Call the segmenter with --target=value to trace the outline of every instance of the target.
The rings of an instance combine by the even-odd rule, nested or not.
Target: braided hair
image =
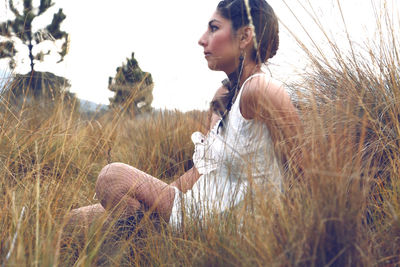
[[[233,73],[234,74],[229,75],[230,77],[222,81],[223,85],[228,89],[228,93],[227,93],[222,97],[222,101],[226,101],[224,108],[219,107],[221,108],[218,110],[213,110],[216,112],[221,116],[221,119],[217,129],[217,134],[219,129],[224,127],[225,120],[227,115],[231,109],[232,106],[236,99],[240,89],[240,85],[239,83],[243,68],[244,59],[245,58],[241,55],[239,59],[239,64],[238,71]],[[217,102],[221,101],[217,99],[212,102]],[[213,105],[212,108],[214,109]]]

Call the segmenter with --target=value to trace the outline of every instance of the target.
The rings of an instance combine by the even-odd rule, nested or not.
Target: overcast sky
[[[224,73],[209,71],[203,55],[203,51],[197,42],[202,33],[206,30],[208,21],[218,2],[217,0],[116,0],[112,1],[96,0],[75,1],[69,0],[53,0],[56,4],[54,12],[61,6],[67,16],[62,28],[70,34],[70,50],[63,63],[55,66],[51,60],[44,64],[36,64],[37,70],[51,71],[69,78],[72,84],[71,90],[80,98],[107,104],[112,93],[107,89],[108,77],[115,75],[115,69],[119,66],[134,52],[141,68],[152,74],[155,85],[153,107],[159,108],[178,109],[185,111],[193,109],[205,109],[224,76]],[[337,0],[268,0],[281,20],[281,43],[279,52],[271,61],[270,69],[273,76],[287,83],[296,78],[296,74],[304,69],[306,61],[293,38],[285,29],[284,24],[311,48],[311,43],[304,29],[308,32],[319,46],[324,47],[327,43],[311,16],[297,2],[303,3],[310,12],[315,12],[315,18],[319,19],[323,26],[330,36],[344,46],[348,44],[345,37],[343,22],[339,12]],[[379,7],[381,0],[339,0],[351,38],[357,43],[361,44],[376,34],[376,25],[372,6],[372,2]],[[7,8],[7,0],[3,0],[4,4],[0,4],[0,20],[12,14]],[[22,56],[17,71],[29,71],[29,63]],[[394,4],[398,13],[398,0],[388,0],[389,4]],[[49,11],[49,18],[43,18],[44,21],[50,21],[53,13]],[[2,63],[3,77],[9,72],[4,73],[4,62]],[[13,0],[22,4],[23,0]],[[305,29],[298,23],[297,19],[301,22]],[[312,5],[313,9],[308,6],[309,1]],[[296,17],[292,15],[291,10],[295,13]],[[41,25],[39,20],[36,25]]]

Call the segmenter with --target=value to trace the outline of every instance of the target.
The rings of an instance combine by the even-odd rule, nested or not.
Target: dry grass
[[[379,45],[380,50],[369,49],[370,58],[361,57],[356,51],[341,51],[333,63],[309,54],[314,68],[302,85],[294,85],[304,95],[299,95],[297,104],[301,112],[305,129],[300,148],[304,156],[304,176],[300,180],[293,177],[286,177],[291,186],[278,198],[267,197],[262,191],[242,206],[221,217],[213,218],[206,225],[191,221],[181,232],[174,232],[163,224],[152,224],[145,217],[138,227],[129,234],[115,226],[116,221],[101,215],[87,228],[77,228],[70,232],[64,229],[68,221],[67,214],[73,208],[94,204],[94,185],[98,172],[108,161],[121,161],[137,167],[157,177],[170,181],[189,168],[193,149],[189,136],[193,131],[200,130],[204,132],[207,120],[204,112],[183,113],[167,111],[133,119],[117,114],[106,113],[97,119],[86,119],[70,106],[58,104],[49,112],[48,108],[26,103],[20,110],[3,100],[0,105],[0,214],[0,260],[6,262],[7,252],[12,251],[6,263],[10,266],[41,265],[106,265],[139,266],[156,265],[191,266],[255,266],[395,266],[400,264],[400,182],[399,178],[400,96],[399,43],[395,33],[389,31],[381,34],[389,38]],[[18,236],[12,249],[15,232]],[[331,49],[338,51],[334,44]]]

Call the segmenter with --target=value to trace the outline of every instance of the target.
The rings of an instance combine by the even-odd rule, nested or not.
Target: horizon
[[[187,111],[193,109],[207,109],[209,103],[225,74],[208,70],[201,48],[196,42],[206,28],[208,20],[215,8],[215,0],[202,0],[202,4],[188,5],[186,0],[148,2],[144,1],[127,3],[120,0],[111,5],[103,2],[96,2],[96,12],[92,14],[90,21],[86,19],[87,12],[92,10],[93,2],[80,3],[80,8],[76,8],[76,3],[64,0],[57,0],[47,16],[51,16],[57,8],[62,8],[67,17],[61,28],[70,34],[70,50],[62,64],[54,65],[50,62],[39,63],[35,65],[37,71],[50,71],[71,81],[70,91],[76,94],[80,99],[102,104],[106,104],[113,93],[107,89],[109,77],[113,77],[116,69],[134,52],[142,71],[151,73],[154,81],[153,98],[152,107]],[[326,50],[327,42],[318,26],[296,0],[286,1],[291,9],[296,11],[296,16],[300,18],[304,28],[299,23],[282,0],[270,0],[269,2],[280,19],[280,48],[276,56],[271,60],[268,68],[273,77],[285,83],[289,83],[298,79],[307,69],[306,58],[291,34],[285,29],[285,25],[312,49],[314,42]],[[352,0],[340,4],[352,43],[361,48],[368,39],[374,39],[376,35],[376,22],[373,18],[373,5],[381,5],[383,0],[377,4],[372,1],[365,5],[365,0]],[[316,0],[312,0],[313,12],[328,34],[341,46],[347,46],[348,42],[336,1],[320,3]],[[16,71],[23,72],[28,67],[21,62]],[[0,15],[4,14],[9,15],[10,11],[4,10],[4,5],[0,5]],[[398,17],[398,8],[391,0],[393,11]],[[1,75],[7,75],[3,61]],[[185,12],[178,11],[181,6],[185,6]],[[43,18],[44,24],[50,20]],[[359,11],[354,14],[355,7]],[[312,40],[308,39],[310,33]]]

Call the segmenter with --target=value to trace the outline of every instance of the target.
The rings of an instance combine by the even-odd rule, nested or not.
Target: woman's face
[[[217,70],[226,72],[226,74],[232,73],[237,67],[240,54],[239,43],[236,37],[233,33],[230,20],[223,18],[216,10],[209,21],[207,31],[203,34],[198,42],[204,49],[204,54],[208,63],[208,67],[212,70]]]

